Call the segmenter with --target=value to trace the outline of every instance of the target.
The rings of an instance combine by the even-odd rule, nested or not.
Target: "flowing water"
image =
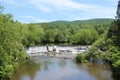
[[[12,80],[113,80],[112,78],[112,74],[110,70],[110,68],[108,64],[104,64],[100,65],[102,64],[85,63],[83,64],[77,63],[73,60],[69,59],[64,59],[50,58],[46,58],[36,57],[31,60],[24,63],[20,65],[16,72],[11,79]]]

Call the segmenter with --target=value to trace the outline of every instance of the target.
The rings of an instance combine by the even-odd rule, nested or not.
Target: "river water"
[[[111,73],[110,68],[108,64],[101,64],[85,63],[83,64],[77,63],[73,60],[69,59],[64,59],[50,58],[46,58],[36,57],[31,60],[24,63],[19,66],[16,72],[11,79],[12,80],[113,80],[112,77],[112,71]]]

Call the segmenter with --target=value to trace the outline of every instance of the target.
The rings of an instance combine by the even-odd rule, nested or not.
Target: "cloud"
[[[92,2],[91,0],[84,0],[86,1],[78,0],[19,0],[21,1],[17,0],[0,0],[1,3],[7,3],[7,4],[7,7],[8,6],[12,6],[14,9],[14,10],[19,8],[17,7],[15,6],[20,6],[19,9],[19,10],[20,11],[15,13],[13,12],[12,12],[13,14],[18,15],[32,15],[30,16],[19,16],[19,17],[17,16],[18,20],[22,21],[23,22],[28,22],[26,21],[35,22],[49,22],[47,21],[48,20],[53,21],[53,19],[56,20],[62,19],[67,20],[85,19],[96,18],[103,17],[108,18],[106,17],[110,18],[114,17],[116,14],[117,4],[118,0],[106,0],[102,1],[100,0],[96,0]],[[39,18],[37,17],[33,17],[35,16],[39,16]],[[22,10],[25,8],[26,11]],[[41,19],[41,17],[44,18],[46,18],[44,19]],[[31,12],[29,11],[26,10],[31,10]],[[8,5],[9,4],[11,4],[12,5]],[[33,14],[35,13],[36,15]],[[18,10],[15,10],[17,11],[18,11]],[[46,20],[45,19],[46,19],[48,19]]]
[[[80,10],[85,9],[83,10],[93,7],[91,5],[79,3],[76,2],[71,0],[45,0],[51,5],[49,6],[53,6],[55,8],[63,10],[71,10],[75,9]]]
[[[78,11],[93,12],[98,13],[98,12],[102,14],[105,12],[103,11],[108,11],[114,13],[111,11],[115,11],[112,9],[113,10],[109,9],[112,7],[107,7],[103,5],[94,4],[93,2],[93,4],[81,3],[74,0],[28,0],[29,2],[41,10],[45,12],[50,12],[54,11],[52,12],[57,11]],[[109,1],[115,2],[115,0],[106,0]]]
[[[93,5],[85,4],[76,2],[72,0],[28,0],[28,2],[32,4],[42,10],[48,12],[52,11],[53,9],[58,10],[87,10],[93,8],[91,7],[95,7]]]
[[[52,10],[47,7],[43,5],[35,5],[41,10],[47,12],[52,12],[50,11]]]
[[[37,0],[27,0],[29,3],[36,7],[40,10],[44,11],[45,12],[51,12],[51,9],[47,6],[45,6],[45,4],[41,3],[45,1],[46,0],[39,0],[41,1]]]
[[[23,5],[18,2],[14,0],[0,0],[1,2],[10,4],[16,6],[21,6]]]
[[[82,18],[82,20],[86,19],[97,18],[114,18],[116,15],[116,11],[117,7],[116,10],[112,5],[111,7],[107,6],[100,6],[96,5],[96,7],[94,7],[91,9],[85,12],[80,12],[81,15],[77,14],[74,14],[73,12],[72,18],[73,16],[73,20],[81,20]]]
[[[19,16],[25,21],[21,21],[24,23],[30,23],[30,22],[27,22],[27,21],[31,20],[31,23],[33,23],[36,22],[34,23],[41,22],[48,22],[48,21],[44,19],[38,18],[31,16]]]

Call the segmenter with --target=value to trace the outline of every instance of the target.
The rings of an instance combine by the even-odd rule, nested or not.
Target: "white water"
[[[66,46],[68,47],[65,46],[61,47],[63,46],[58,46],[55,48],[59,51],[70,51],[75,54],[80,53],[82,53],[88,51],[89,47],[90,46]],[[37,46],[33,47],[28,47],[30,48],[26,50],[26,53],[29,53],[27,54],[31,53],[35,53],[42,52],[40,53],[44,52],[48,52],[46,46]],[[52,51],[54,46],[50,46],[49,48],[51,52]]]
[[[53,57],[58,57],[63,58],[61,57],[66,58],[73,58],[78,54],[83,53],[88,51],[90,47],[88,46],[49,46],[49,49],[52,53],[54,48],[57,50],[53,52],[55,52],[55,56]],[[34,47],[28,47],[30,48],[26,50],[26,53],[31,56],[47,56],[48,50],[47,52],[47,47],[45,46],[36,46]]]

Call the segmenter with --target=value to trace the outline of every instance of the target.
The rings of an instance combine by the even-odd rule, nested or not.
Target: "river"
[[[110,69],[109,65],[105,63],[106,64],[101,64],[85,63],[83,64],[77,63],[73,60],[69,59],[65,59],[49,58],[36,57],[34,58],[30,59],[32,60],[27,61],[19,66],[16,72],[11,79],[12,80],[113,80],[112,75],[112,71],[111,73]]]

